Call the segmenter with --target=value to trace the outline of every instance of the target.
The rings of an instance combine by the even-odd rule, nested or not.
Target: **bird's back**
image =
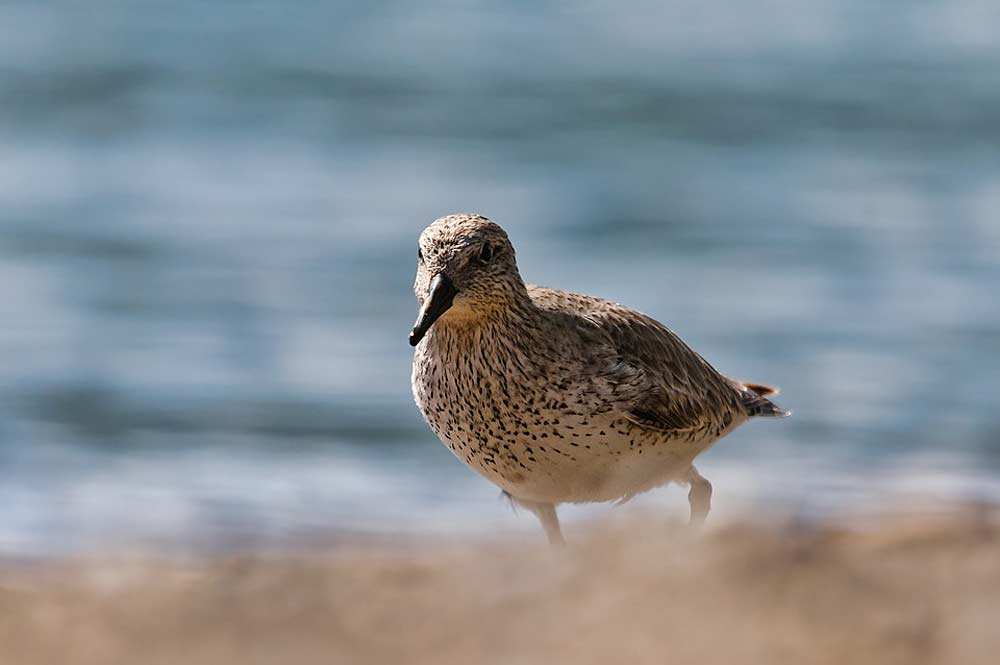
[[[573,339],[572,329],[586,330],[587,343],[600,347],[589,349],[592,355],[605,355],[614,363],[606,371],[606,378],[615,385],[615,401],[631,421],[644,426],[670,432],[711,429],[720,434],[734,423],[755,415],[784,415],[782,411],[747,385],[724,376],[671,330],[651,317],[612,301],[535,285],[528,285],[528,292],[534,304],[556,326],[566,329],[565,339]]]

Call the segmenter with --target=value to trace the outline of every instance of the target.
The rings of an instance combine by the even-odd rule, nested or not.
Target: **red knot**
[[[709,512],[712,486],[693,466],[695,457],[751,417],[789,415],[766,398],[778,392],[772,387],[733,380],[722,375],[667,327],[643,314],[611,301],[523,283],[513,247],[501,226],[479,215],[459,214],[436,219],[420,236],[415,291],[421,309],[409,339],[415,350],[411,383],[416,403],[433,431],[457,457],[539,518],[550,542],[563,543],[556,508],[559,503],[622,501],[671,481],[688,486],[692,524],[700,524]]]

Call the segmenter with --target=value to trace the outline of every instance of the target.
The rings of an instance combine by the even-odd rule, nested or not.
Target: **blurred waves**
[[[428,222],[448,212],[481,211],[509,229],[527,280],[622,301],[666,322],[729,376],[779,384],[793,420],[750,424],[706,454],[700,466],[717,487],[717,506],[781,506],[811,514],[915,493],[979,499],[1000,497],[1000,425],[994,383],[1000,372],[1000,188],[997,8],[971,0],[936,6],[915,2],[884,8],[858,1],[768,2],[766,8],[645,2],[628,8],[592,3],[311,4],[294,12],[277,1],[215,6],[182,0],[160,10],[123,2],[101,6],[6,3],[0,8],[0,478],[0,554],[35,555],[134,543],[174,546],[279,543],[338,530],[473,529],[516,522],[496,500],[496,490],[456,462],[425,427],[410,398],[408,330],[415,310],[411,289],[416,237]]]

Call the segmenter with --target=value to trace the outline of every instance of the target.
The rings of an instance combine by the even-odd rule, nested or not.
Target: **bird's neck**
[[[526,333],[524,323],[530,315],[531,309],[535,307],[525,291],[523,300],[519,299],[500,305],[488,307],[464,307],[451,309],[435,323],[430,332],[431,342],[434,346],[455,349],[469,345],[483,347],[509,344]]]

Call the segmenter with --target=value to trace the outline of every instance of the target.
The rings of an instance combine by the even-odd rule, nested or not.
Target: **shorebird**
[[[625,501],[640,493],[673,482],[689,486],[690,522],[700,524],[709,513],[712,487],[693,465],[696,456],[753,416],[780,417],[790,415],[766,398],[778,391],[772,387],[733,380],[722,375],[667,327],[639,312],[606,300],[523,283],[512,245],[501,226],[480,215],[456,214],[436,219],[420,236],[414,291],[421,308],[408,340],[415,348],[411,383],[415,401],[431,429],[457,457],[496,485],[516,504],[537,515],[551,544],[563,543],[556,507],[562,503]]]

